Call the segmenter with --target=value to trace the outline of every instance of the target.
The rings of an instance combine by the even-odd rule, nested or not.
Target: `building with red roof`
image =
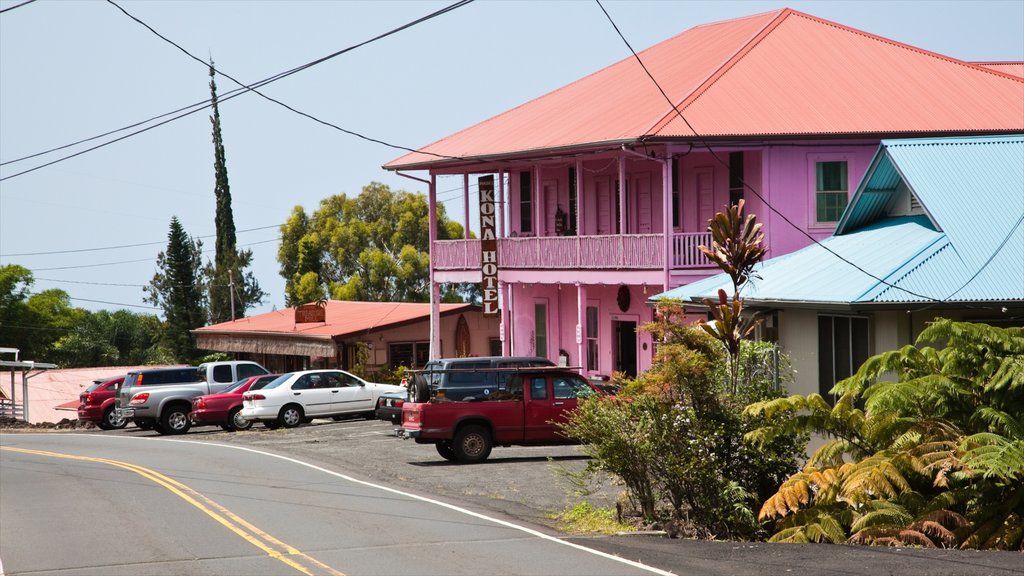
[[[421,367],[429,356],[430,328],[430,303],[363,302],[327,300],[317,304],[274,311],[193,330],[198,349],[233,353],[239,358],[257,361],[273,372],[282,372],[319,367],[351,369],[360,364],[368,375],[394,369],[402,365],[411,368]],[[439,305],[438,336],[442,355],[452,357],[500,354],[497,318],[484,318],[478,305],[458,303]]]
[[[707,220],[740,197],[764,225],[769,257],[780,256],[830,236],[883,138],[994,135],[1024,132],[1024,79],[1020,63],[969,63],[789,9],[698,26],[565,86],[389,162],[383,168],[403,173],[421,172],[428,185],[432,213],[436,213],[438,176],[463,176],[463,201],[469,204],[471,181],[480,189],[481,213],[496,222],[492,238],[438,241],[435,218],[431,223],[431,280],[435,304],[441,283],[485,281],[485,309],[500,307],[503,354],[556,356],[564,352],[589,375],[639,372],[649,367],[655,350],[650,337],[635,330],[652,317],[646,298],[717,273],[696,247],[710,244]]]

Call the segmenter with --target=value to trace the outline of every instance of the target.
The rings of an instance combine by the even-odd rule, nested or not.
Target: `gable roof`
[[[1024,77],[1024,62],[1008,61],[1010,62],[975,62],[974,64],[1002,72],[1008,74],[1020,77]]]
[[[632,56],[563,87],[401,157],[383,166],[391,170],[428,168],[470,159],[501,159],[566,149],[597,148],[659,138],[790,137],[817,135],[911,135],[1024,132],[1024,78],[936,54],[789,9],[698,26],[641,52],[639,57],[687,120],[683,122]]]
[[[946,301],[955,303],[988,301],[1024,303],[1024,135],[997,137],[977,137],[883,141],[832,237],[790,254],[763,262],[756,270],[760,277],[744,288],[743,296],[750,305],[848,305]],[[652,298],[697,301],[714,295],[720,287],[732,291],[728,277],[722,274],[665,292]],[[890,216],[893,200],[905,186],[918,198],[926,214],[914,216]]]
[[[430,320],[430,303],[366,302],[327,300],[324,323],[295,323],[295,308],[287,308],[237,320],[204,327],[191,331],[197,335],[224,334],[274,334],[317,339],[343,338],[413,322]],[[472,304],[442,304],[439,309],[442,315],[478,310],[479,306]]]

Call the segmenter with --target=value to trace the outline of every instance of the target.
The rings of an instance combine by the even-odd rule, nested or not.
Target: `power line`
[[[216,71],[242,87],[229,92],[217,100],[223,102],[249,91],[253,92],[296,113],[350,135],[393,148],[448,159],[463,159],[459,157],[441,155],[389,143],[383,140],[375,139],[322,120],[293,108],[261,93],[256,89],[391,35],[466,5],[475,0],[460,0],[453,4],[369,39],[310,62],[264,79],[247,86],[223,72]],[[0,178],[0,182],[11,179],[101,148],[203,110],[211,104],[212,98],[131,125],[96,136],[13,160],[0,163],[1,166],[18,162],[43,155],[147,124],[155,120],[183,112],[166,120],[81,151],[61,157],[56,160]],[[205,66],[210,66],[180,46],[157,32],[151,27],[126,11],[112,0],[107,1],[127,16]]]
[[[35,2],[37,0],[27,0],[23,2],[9,7],[8,8],[0,9],[0,14],[2,14]]]
[[[34,272],[39,271],[49,271],[90,268],[145,262],[152,262],[154,258],[144,258],[140,259],[92,264],[77,265],[58,267],[34,268],[30,269]],[[240,248],[273,242],[277,242],[281,240],[281,236],[276,238],[244,244],[239,246]],[[200,252],[203,254],[208,254],[215,251],[215,248],[209,248]]]
[[[941,304],[944,300],[916,293],[906,288],[892,284],[871,273],[822,244],[802,228],[798,226],[773,206],[753,187],[740,177],[739,179],[745,188],[749,190],[773,212],[819,247],[871,278],[887,286],[907,293],[913,296]],[[685,117],[679,109],[675,102],[670,98],[625,37],[600,0],[594,0],[598,5],[619,36],[629,49],[644,71],[670,105],[676,114],[692,132],[701,144],[719,164],[728,167],[728,163],[721,159],[711,146],[705,141]]]
[[[32,256],[50,255],[76,253],[100,251],[167,244],[166,240],[157,242],[151,242],[125,245],[78,249],[42,252],[26,253],[22,253],[0,254],[0,257],[9,257]],[[238,230],[237,233],[242,233],[263,230],[273,228],[278,228],[283,225],[281,224]],[[198,239],[215,237],[215,233],[201,236],[193,237]]]

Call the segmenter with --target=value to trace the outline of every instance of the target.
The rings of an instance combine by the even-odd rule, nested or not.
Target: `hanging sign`
[[[305,304],[295,307],[295,323],[321,323],[325,322],[326,314],[326,301],[322,300],[315,303]]]
[[[488,175],[478,178],[481,243],[482,299],[483,313],[484,317],[493,317],[499,315],[498,280],[498,252],[496,232],[496,205],[494,191],[494,175]]]

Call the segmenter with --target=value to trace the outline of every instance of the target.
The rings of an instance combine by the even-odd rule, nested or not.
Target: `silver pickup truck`
[[[235,381],[269,373],[263,366],[251,361],[223,361],[205,363],[195,367],[149,369],[129,372],[117,393],[117,410],[119,415],[135,422],[136,426],[143,429],[155,429],[162,434],[184,434],[191,426],[189,415],[192,408],[192,400],[197,396],[219,392]]]

